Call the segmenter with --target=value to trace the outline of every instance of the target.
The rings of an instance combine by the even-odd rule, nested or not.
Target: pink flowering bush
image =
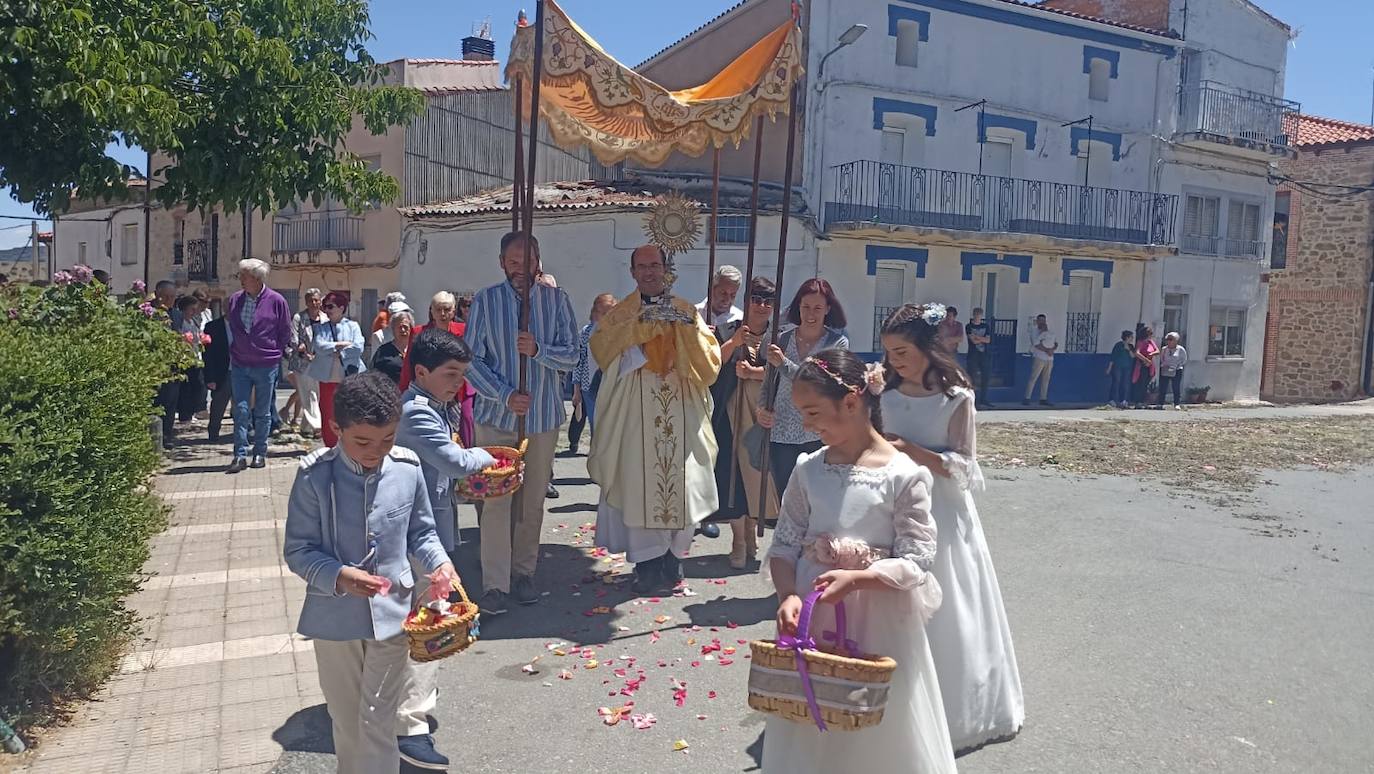
[[[157,387],[191,359],[190,347],[168,328],[164,312],[140,309],[138,297],[118,302],[78,267],[60,282],[44,288],[16,284],[0,287],[0,432],[0,686],[0,715],[25,725],[48,718],[52,707],[93,690],[113,671],[136,630],[136,618],[121,601],[138,588],[149,539],[166,525],[163,505],[147,492],[160,459],[149,430]]]

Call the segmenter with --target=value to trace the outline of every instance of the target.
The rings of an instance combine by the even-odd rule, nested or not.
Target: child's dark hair
[[[866,375],[866,363],[847,349],[831,348],[816,353],[805,359],[793,382],[806,384],[820,394],[834,401],[839,401],[851,394],[857,394],[868,408],[870,423],[878,432],[882,433],[882,419],[879,397],[869,390]]]
[[[414,380],[416,367],[422,366],[431,371],[440,367],[451,360],[466,364],[471,362],[473,355],[463,339],[447,330],[436,328],[426,328],[416,338],[408,352],[411,370],[410,379]]]
[[[1121,333],[1121,340],[1124,341],[1133,338],[1135,334],[1129,330],[1123,330]]]
[[[886,336],[891,335],[900,337],[920,349],[925,356],[929,365],[922,379],[925,389],[936,389],[948,395],[957,387],[972,388],[971,382],[952,354],[937,342],[940,322],[944,319],[943,311],[938,312],[940,319],[933,323],[928,322],[924,316],[929,313],[933,318],[939,306],[906,304],[892,313],[883,324],[879,335]],[[901,384],[902,378],[885,359],[884,389],[895,389]]]
[[[333,397],[334,420],[341,429],[360,424],[383,426],[399,421],[401,410],[400,397],[394,382],[380,371],[368,371],[346,377],[340,384]]]

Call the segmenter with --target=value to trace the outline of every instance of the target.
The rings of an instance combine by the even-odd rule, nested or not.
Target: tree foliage
[[[0,0],[0,186],[13,186],[16,197],[44,212],[64,212],[74,188],[85,198],[125,195],[129,169],[105,155],[106,145],[115,141],[156,150],[172,159],[165,169],[155,168],[154,196],[165,204],[279,209],[293,201],[333,196],[356,210],[375,200],[391,201],[400,193],[396,182],[342,147],[355,119],[374,135],[410,119],[423,108],[423,97],[411,88],[381,85],[385,73],[363,47],[370,37],[366,0]]]

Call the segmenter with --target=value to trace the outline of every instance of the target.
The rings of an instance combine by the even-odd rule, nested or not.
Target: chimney
[[[464,61],[494,61],[495,45],[492,40],[476,36],[469,36],[462,39],[461,43],[462,57]]]

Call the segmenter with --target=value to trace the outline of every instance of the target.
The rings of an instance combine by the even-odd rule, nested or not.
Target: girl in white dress
[[[960,753],[1015,736],[1024,722],[1024,701],[1008,620],[971,490],[982,488],[983,478],[976,460],[974,394],[968,379],[951,355],[937,345],[938,325],[945,312],[943,304],[907,305],[894,312],[883,326],[881,339],[886,353],[886,385],[881,400],[889,440],[902,452],[934,473],[932,508],[939,539],[933,573],[943,590],[943,604],[926,628],[942,692],[953,749]]]
[[[890,684],[884,719],[879,725],[855,731],[819,731],[815,725],[770,716],[766,724],[762,767],[765,774],[838,774],[842,772],[953,774],[955,768],[938,685],[922,622],[939,606],[940,590],[928,569],[934,560],[937,536],[929,509],[932,475],[882,438],[877,394],[867,388],[864,363],[846,350],[828,349],[805,359],[794,380],[792,398],[809,432],[817,433],[826,447],[802,455],[784,495],[777,529],[764,566],[770,570],[780,603],[777,619],[780,634],[795,634],[803,597],[814,589],[824,589],[810,628],[814,638],[835,628],[834,602],[845,601],[849,636],[863,652],[887,655],[899,664]]]

